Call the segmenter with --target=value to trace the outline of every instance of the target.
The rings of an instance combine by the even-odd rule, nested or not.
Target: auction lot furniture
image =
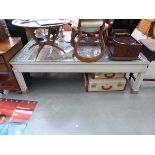
[[[78,73],[88,73],[92,72],[99,73],[122,73],[120,72],[127,73],[138,73],[138,75],[136,79],[131,87],[131,92],[134,93],[138,93],[142,81],[146,70],[149,64],[149,62],[145,57],[144,55],[140,53],[139,58],[138,60],[128,61],[112,61],[108,58],[107,54],[99,60],[99,61],[91,63],[81,62],[79,60],[75,59],[72,57],[73,51],[73,47],[69,44],[65,51],[66,52],[66,56],[65,57],[61,56],[56,58],[51,55],[49,54],[50,48],[46,46],[39,54],[37,59],[35,59],[35,53],[37,53],[37,47],[35,46],[31,48],[30,47],[35,43],[32,39],[11,61],[10,63],[12,64],[14,73],[17,79],[22,92],[26,93],[28,90],[27,86],[23,77],[23,73],[42,73],[57,72]],[[60,52],[56,52],[57,55]]]
[[[113,60],[136,60],[138,57],[142,47],[142,45],[137,41],[133,38],[129,36],[117,36],[113,39],[114,43],[114,50],[110,52],[110,59]]]
[[[103,37],[103,33],[105,30],[105,20],[103,19],[79,19],[78,23],[77,32],[78,37],[77,41],[78,42],[74,41],[74,50],[73,55],[81,61],[86,62],[94,62],[98,60],[103,56],[105,49],[105,43]],[[77,51],[79,44],[80,46],[81,41],[84,41],[90,44],[91,43],[95,43],[97,41],[97,39],[100,44],[101,48],[101,50],[100,54],[94,57],[82,57]]]
[[[13,72],[12,71],[12,67],[9,63],[9,62],[12,58],[22,47],[21,39],[19,37],[17,38],[10,37],[8,38],[7,38],[2,41],[0,41],[0,90],[20,90],[19,86],[17,82]]]
[[[36,57],[36,59],[42,49],[45,45],[49,45],[55,47],[64,52],[64,50],[55,43],[57,42],[54,42],[58,39],[59,31],[60,33],[60,29],[65,23],[66,25],[66,20],[52,20],[53,19],[49,20],[18,20],[14,20],[12,23],[13,25],[21,27],[25,27],[25,28],[29,34],[35,41],[35,42],[30,48],[37,45],[39,46],[37,50],[38,52]],[[42,40],[39,40],[38,36],[37,35],[37,29],[47,29],[47,34],[42,35]]]

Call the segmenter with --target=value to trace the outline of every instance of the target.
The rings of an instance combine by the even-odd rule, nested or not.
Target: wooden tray
[[[117,61],[126,60],[134,60],[138,59],[138,57],[142,47],[142,44],[136,41],[136,40],[129,36],[118,36],[113,39],[114,43],[114,47],[111,51],[110,49],[110,59],[113,60],[119,60]]]

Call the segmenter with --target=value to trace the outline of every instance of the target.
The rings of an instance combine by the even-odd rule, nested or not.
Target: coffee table
[[[109,59],[107,55],[103,56],[99,61],[91,63],[81,62],[78,60],[73,58],[72,55],[73,51],[73,47],[69,45],[68,44],[67,51],[65,48],[66,54],[62,56],[60,55],[56,60],[54,55],[50,55],[49,52],[50,51],[49,46],[44,48],[40,53],[36,61],[35,58],[35,54],[37,51],[37,47],[34,47],[30,49],[28,48],[34,43],[33,39],[32,41],[28,42],[26,46],[13,58],[10,62],[13,67],[13,70],[18,82],[21,89],[22,93],[27,93],[28,89],[28,88],[24,79],[23,74],[24,73],[50,73],[54,72],[59,73],[59,72],[63,73],[67,72],[68,73],[88,73],[92,72],[101,73],[122,73],[120,72],[127,73],[138,73],[136,78],[131,87],[131,93],[135,94],[139,92],[140,86],[143,80],[146,71],[150,63],[142,53],[140,53],[139,58],[138,60],[128,61],[113,61]],[[59,54],[61,53],[56,51],[55,54]]]

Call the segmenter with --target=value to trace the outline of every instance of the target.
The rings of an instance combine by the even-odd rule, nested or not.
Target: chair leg
[[[76,33],[77,32],[73,29],[72,28],[71,39],[71,43],[73,46],[74,48],[75,44],[75,41],[74,41]]]
[[[103,37],[106,44],[108,43],[108,30],[107,29],[103,31]]]
[[[105,42],[103,37],[103,33],[100,29],[99,36],[101,44],[101,51],[103,51],[104,53],[105,47]]]
[[[77,35],[76,33],[75,36],[78,35],[78,39],[76,43],[74,40],[74,50],[72,55],[73,57],[78,55],[77,52],[77,50],[81,40],[81,36],[82,34],[80,30]],[[75,37],[74,36],[74,38],[75,38]]]

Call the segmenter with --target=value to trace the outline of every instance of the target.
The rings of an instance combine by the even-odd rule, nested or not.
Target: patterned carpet
[[[24,134],[24,131],[27,125],[29,119],[30,119],[35,108],[37,103],[36,101],[16,100],[12,99],[8,99],[2,98],[4,99],[0,99],[0,135],[20,135]]]

